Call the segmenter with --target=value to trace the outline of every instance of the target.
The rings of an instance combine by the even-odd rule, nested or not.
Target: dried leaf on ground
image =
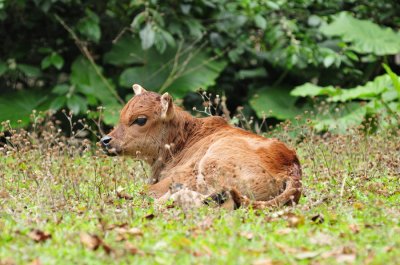
[[[126,243],[125,241],[125,250],[129,253],[133,255],[142,255],[146,254],[144,252],[140,250],[131,243],[127,241]]]
[[[304,251],[306,252],[301,252],[295,255],[295,258],[300,260],[307,259],[312,259],[320,255],[322,253],[319,251]]]
[[[148,220],[151,220],[155,218],[155,216],[152,212],[151,214],[146,215],[144,218]]]
[[[116,239],[117,241],[121,241],[125,240],[130,236],[143,236],[143,233],[141,229],[137,228],[133,227],[135,228],[119,227],[121,228],[116,228],[118,235]]]
[[[333,239],[330,235],[318,232],[314,235],[310,237],[310,243],[318,245],[331,245],[333,243]]]
[[[102,241],[99,236],[86,233],[81,233],[80,236],[80,240],[83,245],[89,249],[93,250],[97,250],[102,243]]]
[[[38,229],[32,229],[28,234],[29,237],[36,242],[43,242],[51,238],[52,237],[50,233],[44,232]]]
[[[272,261],[274,260],[268,258],[263,258],[265,259],[260,259],[253,261],[252,265],[277,265],[282,263],[275,261]]]
[[[112,248],[103,241],[98,235],[94,235],[86,233],[84,233],[84,232],[80,234],[80,240],[82,244],[86,247],[91,250],[96,250],[101,246],[107,254],[110,254],[112,252]]]
[[[358,225],[356,224],[349,224],[349,226],[348,226],[351,231],[355,234],[359,233],[360,231],[360,229]]]
[[[323,215],[318,213],[318,214],[312,216],[311,219],[314,223],[318,224],[322,224],[324,221],[324,217]]]
[[[132,200],[133,198],[134,197],[126,193],[121,191],[122,192],[118,192],[117,190],[117,196],[119,199]]]
[[[2,189],[1,191],[0,189],[0,198],[5,199],[10,197],[10,195],[6,190]]]
[[[30,265],[42,265],[42,263],[39,258],[36,258],[32,260],[29,264]]]

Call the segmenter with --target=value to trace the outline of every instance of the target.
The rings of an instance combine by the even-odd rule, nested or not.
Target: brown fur
[[[151,165],[152,173],[150,194],[157,199],[168,195],[170,186],[174,183],[179,183],[191,190],[207,196],[213,194],[227,190],[237,204],[257,208],[280,206],[290,203],[297,203],[301,194],[301,169],[299,161],[294,151],[289,149],[281,142],[275,139],[268,139],[244,130],[230,126],[225,120],[219,117],[195,118],[172,103],[172,99],[167,93],[162,96],[156,93],[147,91],[139,86],[134,85],[136,96],[131,99],[122,110],[120,116],[120,123],[109,135],[112,139],[107,147],[109,152],[136,157],[144,160]],[[148,118],[147,123],[142,126],[131,123],[139,116],[144,116]]]

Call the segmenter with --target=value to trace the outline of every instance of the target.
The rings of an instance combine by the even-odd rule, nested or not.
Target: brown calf
[[[169,199],[172,193],[171,187],[178,184],[190,191],[201,195],[205,198],[209,196],[215,199],[221,193],[229,194],[237,206],[243,205],[258,208],[280,206],[291,203],[297,203],[301,194],[301,167],[295,152],[289,149],[281,142],[275,139],[268,139],[244,130],[230,126],[222,117],[195,118],[175,105],[171,97],[166,93],[162,95],[148,91],[137,85],[133,85],[135,95],[121,111],[119,125],[110,133],[102,138],[102,144],[109,154],[114,154],[132,156],[143,160],[151,165],[152,175],[150,190],[150,195],[162,201]]]

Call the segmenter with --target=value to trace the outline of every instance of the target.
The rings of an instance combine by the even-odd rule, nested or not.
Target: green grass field
[[[106,157],[98,151],[91,151],[90,142],[60,136],[53,126],[38,133],[16,132],[8,139],[8,144],[0,149],[0,264],[276,264],[400,264],[400,132],[384,132],[369,136],[353,131],[347,136],[326,135],[322,137],[308,133],[299,142],[291,141],[285,132],[274,134],[297,150],[303,167],[304,194],[298,206],[260,211],[241,209],[230,212],[217,208],[206,207],[192,211],[186,211],[170,206],[156,209],[151,198],[147,197],[145,181],[148,171],[140,162],[120,157]]]

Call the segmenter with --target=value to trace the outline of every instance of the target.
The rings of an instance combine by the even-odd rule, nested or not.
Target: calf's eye
[[[132,124],[136,124],[140,126],[142,126],[146,124],[147,120],[147,118],[142,116],[140,116],[135,120],[134,120]]]

